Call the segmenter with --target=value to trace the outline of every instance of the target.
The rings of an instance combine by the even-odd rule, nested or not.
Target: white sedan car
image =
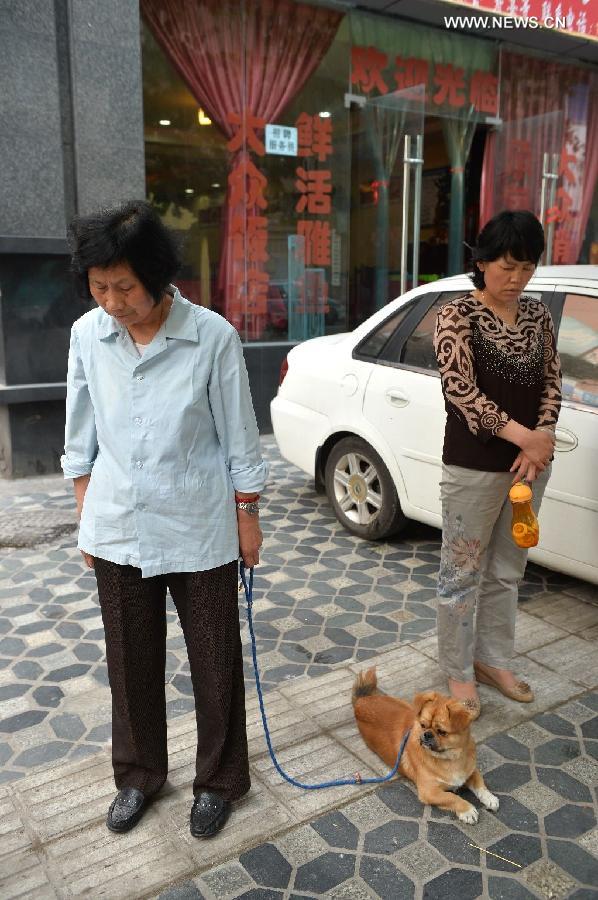
[[[445,409],[432,341],[438,306],[472,289],[471,279],[462,274],[416,288],[390,303],[350,333],[315,338],[293,347],[283,365],[281,386],[270,407],[274,431],[282,456],[314,478],[317,488],[326,491],[339,521],[350,531],[372,541],[399,533],[409,518],[441,527],[439,488]],[[538,268],[525,293],[541,299],[550,309],[558,332],[558,346],[563,366],[563,402],[557,430],[555,461],[540,515],[541,543],[529,552],[531,561],[598,584],[598,266],[560,266]]]

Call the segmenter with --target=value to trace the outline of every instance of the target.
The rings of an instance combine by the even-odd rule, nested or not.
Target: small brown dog
[[[401,741],[409,728],[411,733],[405,747],[398,771],[414,783],[421,802],[454,812],[461,822],[474,825],[478,819],[478,810],[463,798],[450,792],[462,786],[469,787],[485,808],[494,811],[498,809],[499,801],[487,788],[476,766],[476,748],[470,733],[470,716],[458,701],[433,691],[418,693],[412,703],[380,693],[377,687],[376,671],[374,667],[359,674],[354,684],[352,696],[355,718],[364,741],[391,769],[395,765]]]

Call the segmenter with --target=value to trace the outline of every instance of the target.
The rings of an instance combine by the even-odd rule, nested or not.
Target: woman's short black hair
[[[180,262],[178,241],[172,231],[163,224],[156,211],[146,201],[130,201],[118,207],[102,210],[95,214],[75,218],[69,226],[69,239],[72,255],[71,269],[74,274],[81,296],[91,300],[88,281],[88,270],[93,267],[108,268],[121,263],[127,263],[148,292],[156,304],[160,301],[166,288],[171,282],[179,268]]]
[[[472,250],[473,272],[470,276],[476,288],[482,290],[485,286],[484,275],[475,264],[479,261],[486,262],[493,261],[509,254],[513,259],[523,262],[532,262],[536,267],[545,248],[544,232],[541,223],[532,212],[524,210],[503,210],[486,223],[479,235],[476,246]]]

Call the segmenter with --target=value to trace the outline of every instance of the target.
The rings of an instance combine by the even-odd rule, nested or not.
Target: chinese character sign
[[[471,71],[451,64],[436,63],[415,57],[396,56],[394,59],[372,47],[357,47],[352,47],[352,85],[363,94],[375,96],[385,95],[390,91],[402,91],[424,84],[433,110],[457,113],[461,110],[472,106],[479,116],[496,116],[498,112],[498,77],[491,72],[480,70]]]
[[[296,167],[295,188],[297,192],[296,211],[299,215],[296,232],[299,237],[305,273],[297,292],[299,308],[304,314],[321,318],[319,333],[323,333],[323,318],[328,309],[328,283],[326,273],[332,262],[333,232],[331,228],[330,217],[332,213],[332,171],[329,158],[333,155],[333,130],[331,117],[301,112],[296,121],[298,137],[298,156],[302,158],[302,164]]]
[[[560,157],[559,168],[559,179],[555,205],[547,210],[546,224],[555,223],[555,230],[553,248],[553,263],[564,264],[575,262],[577,257],[576,240],[581,209],[583,176],[584,172],[586,137],[586,125],[576,125],[568,128]]]
[[[227,295],[225,299],[225,310],[227,318],[240,332],[244,326],[248,337],[259,337],[268,308],[269,276],[264,267],[268,260],[268,220],[265,214],[268,205],[266,196],[267,180],[252,158],[251,153],[258,157],[264,157],[266,150],[263,137],[266,121],[250,115],[243,116],[229,112],[228,121],[236,128],[226,147],[236,155],[228,177],[229,201],[229,258],[230,276],[227,282]]]
[[[531,139],[513,139],[506,144],[505,152],[501,153],[498,163],[497,184],[500,198],[499,207],[523,211],[534,207],[535,203],[531,195],[531,187],[534,179],[532,144]]]
[[[291,156],[297,156],[297,128],[267,124],[265,127],[265,140],[266,152],[269,154]]]
[[[379,94],[386,94],[389,88],[382,71],[388,66],[388,55],[372,47],[353,46],[352,51],[352,69],[351,82],[362,92],[368,94],[375,88]]]

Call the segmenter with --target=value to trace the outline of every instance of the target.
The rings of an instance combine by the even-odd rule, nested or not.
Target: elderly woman
[[[119,208],[75,220],[71,227],[72,266],[83,294],[98,304],[73,325],[69,357],[65,451],[62,461],[65,478],[72,478],[80,519],[78,547],[95,572],[105,632],[109,681],[112,695],[112,756],[117,794],[108,811],[107,827],[121,833],[133,827],[166,780],[168,767],[165,696],[166,593],[168,588],[176,607],[186,643],[196,706],[198,740],[190,826],[192,835],[205,838],[219,831],[229,815],[230,804],[250,789],[245,717],[244,688],[237,596],[237,561],[240,553],[247,567],[257,564],[262,541],[257,503],[266,475],[241,346],[236,330],[217,314],[188,302],[171,283],[179,264],[175,240],[147,203],[133,201]]]
[[[533,690],[511,671],[519,581],[524,573],[528,551],[518,548],[511,539],[508,494],[512,481],[523,479],[533,483],[533,505],[537,514],[549,476],[561,395],[561,375],[552,320],[548,309],[539,301],[522,294],[544,250],[544,233],[533,213],[504,211],[486,224],[473,251],[475,290],[443,306],[438,313],[435,346],[447,413],[441,486],[443,530],[438,592],[438,629],[439,665],[448,677],[449,690],[477,719],[481,709],[475,681],[490,685],[514,701],[532,702]]]

